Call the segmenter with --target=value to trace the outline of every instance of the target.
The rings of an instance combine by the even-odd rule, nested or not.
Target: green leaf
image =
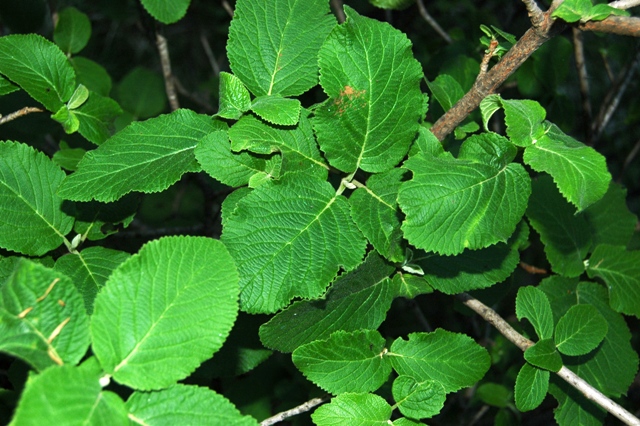
[[[424,294],[432,293],[433,289],[422,276],[413,275],[408,273],[399,272],[392,278],[392,284],[396,291],[396,297],[403,297],[408,299],[412,299],[419,295]]]
[[[10,426],[36,426],[45,424],[71,426],[125,426],[130,424],[124,402],[115,393],[102,390],[99,374],[87,368],[67,366],[49,368],[42,373],[29,378]]]
[[[416,419],[433,417],[441,411],[446,398],[446,393],[444,388],[438,381],[428,380],[423,382],[419,382],[411,376],[401,375],[394,380],[392,388],[393,396],[398,408],[403,415]]]
[[[264,120],[272,124],[279,125],[288,126],[297,124],[300,117],[301,105],[299,100],[295,99],[284,98],[278,95],[266,95],[255,98],[250,108],[257,115]]]
[[[629,210],[626,203],[626,190],[616,183],[611,182],[608,190],[604,197],[597,202],[585,209],[583,213],[589,225],[589,231],[592,235],[592,247],[602,244],[609,244],[613,245],[626,246],[632,238],[638,218],[632,213]]]
[[[94,201],[85,203],[75,203],[75,213],[76,221],[74,225],[74,230],[77,234],[81,234],[85,239],[93,241],[103,239],[108,236],[118,232],[120,230],[129,226],[138,210],[140,198],[137,194],[130,194],[113,203],[102,203]]]
[[[200,387],[181,384],[175,384],[166,389],[148,392],[137,391],[130,396],[126,403],[129,415],[134,417],[136,423],[152,426],[169,424],[180,425],[214,425],[257,426],[258,422],[250,416],[243,416],[233,404],[226,398],[209,389]]]
[[[227,218],[221,238],[237,262],[240,276],[240,304],[243,311],[251,313],[271,313],[286,306],[294,297],[315,298],[321,295],[340,269],[351,270],[361,263],[365,251],[366,241],[349,216],[348,200],[336,193],[329,183],[300,175],[276,183],[262,185],[239,201],[233,214]]]
[[[413,172],[413,178],[402,184],[398,196],[398,202],[406,217],[402,229],[408,241],[416,247],[446,255],[459,254],[466,248],[474,250],[490,246],[499,242],[505,242],[514,231],[524,212],[530,192],[530,177],[520,164],[509,164],[503,167],[497,167],[468,160],[450,158],[443,156],[430,158],[419,153],[406,161],[404,166]]]
[[[232,74],[225,72],[220,72],[219,105],[219,110],[216,115],[224,118],[237,120],[246,112],[250,109],[251,105],[250,95],[247,89],[239,78]]]
[[[640,251],[628,251],[623,247],[604,244],[596,247],[589,260],[587,271],[588,276],[592,278],[597,277],[601,279],[606,283],[609,290],[610,306],[616,311],[629,315],[633,315],[640,318]]]
[[[428,86],[432,93],[434,98],[435,98],[446,113],[457,101],[463,97],[465,93],[460,84],[460,83],[451,76],[447,74],[439,74],[433,82],[428,82]]]
[[[371,176],[367,181],[365,187],[360,187],[353,192],[349,199],[351,207],[351,216],[358,227],[379,253],[394,262],[400,262],[404,259],[403,237],[400,227],[399,211],[396,200],[401,181],[406,172],[402,169],[396,168],[384,173]]]
[[[563,364],[562,358],[560,354],[556,349],[553,339],[542,339],[527,349],[524,353],[525,360],[536,367],[555,372],[559,371],[562,368]]]
[[[559,192],[549,176],[542,175],[532,182],[532,194],[526,214],[532,227],[538,232],[543,243],[545,252],[554,272],[569,277],[576,277],[583,273],[585,267],[583,262],[591,246],[591,229],[585,215],[576,213],[575,207],[567,202]]]
[[[102,144],[98,149],[88,152],[78,166],[78,171],[66,178],[60,187],[59,194],[63,198],[78,201],[88,201],[93,199],[106,202],[113,201],[132,191],[138,191],[150,193],[165,190],[185,173],[201,170],[193,152],[197,144],[208,134],[217,129],[210,117],[182,109],[144,122],[134,122]]]
[[[99,145],[108,139],[111,134],[109,127],[113,120],[123,112],[119,105],[113,100],[96,93],[90,92],[88,99],[82,106],[72,111],[79,121],[79,125],[78,132],[92,143]]]
[[[0,76],[0,96],[3,96],[14,92],[20,89],[19,87],[13,84],[8,80],[1,75]]]
[[[554,338],[557,349],[563,354],[573,356],[584,355],[590,352],[598,346],[606,335],[608,330],[608,326],[606,321],[596,308],[590,305],[583,304],[573,306],[561,317],[557,324]]]
[[[582,22],[589,21],[600,21],[612,15],[621,16],[631,16],[629,12],[625,10],[619,9],[611,6],[607,4],[596,4],[591,7],[588,15],[582,18]]]
[[[37,370],[43,370],[51,365],[76,364],[84,356],[89,345],[89,329],[88,320],[81,297],[69,278],[60,273],[25,259],[21,259],[10,276],[0,289],[0,349],[27,362]]]
[[[264,176],[269,179],[278,177],[282,160],[279,155],[268,156],[252,154],[246,152],[232,153],[227,131],[219,130],[206,135],[198,144],[195,150],[195,155],[203,170],[211,176],[226,185],[234,187],[247,185],[252,177],[257,175]]]
[[[141,0],[142,4],[149,14],[159,21],[165,24],[171,24],[176,22],[183,18],[190,4],[190,0]]]
[[[77,53],[83,49],[89,41],[91,34],[91,24],[89,19],[86,14],[73,7],[67,7],[58,13],[58,20],[54,29],[53,38],[56,44],[68,55]]]
[[[356,270],[338,277],[323,300],[298,301],[276,315],[260,328],[260,339],[265,346],[283,352],[291,352],[300,345],[317,340],[326,339],[336,330],[352,331],[363,329],[376,330],[384,320],[395,295],[388,277],[393,271],[393,267],[388,264],[377,254],[371,253]]]
[[[479,106],[482,118],[484,129],[489,132],[489,121],[495,112],[499,110],[502,106],[501,99],[500,95],[496,94],[492,94],[487,96],[480,102]]]
[[[54,270],[59,271],[67,276],[71,279],[82,296],[87,314],[91,315],[93,311],[93,305],[95,297],[102,288],[110,275],[114,269],[130,257],[128,253],[123,252],[102,247],[97,246],[95,247],[90,247],[78,253],[73,253],[65,255],[57,259]]]
[[[490,358],[486,350],[473,341],[470,337],[463,334],[449,332],[438,328],[434,333],[410,333],[408,342],[400,338],[395,340],[390,349],[389,356],[395,369],[398,374],[412,376],[418,381],[434,380],[441,383],[447,393],[456,391],[462,388],[471,386],[483,377],[490,365]]]
[[[572,23],[577,21],[588,14],[592,6],[591,0],[566,0],[552,13],[552,17],[561,19],[568,23]]]
[[[33,98],[50,111],[57,111],[68,101],[76,87],[74,71],[63,52],[53,43],[38,35],[32,34],[25,35],[19,34],[0,37],[0,73],[22,88]]]
[[[326,340],[317,340],[300,346],[293,351],[292,359],[297,368],[311,381],[323,389],[335,395],[347,392],[354,392],[358,393],[374,391],[381,387],[387,380],[391,371],[391,365],[386,356],[385,340],[377,330],[359,330],[354,332],[339,331],[335,332]]]
[[[80,84],[78,86],[67,103],[67,107],[71,110],[76,109],[86,102],[89,96],[89,91],[84,85]]]
[[[124,110],[129,112],[133,115],[135,119],[144,119],[157,116],[165,109],[167,101],[163,79],[160,75],[145,68],[136,67],[127,74],[120,82],[117,87],[117,99]]]
[[[70,148],[64,141],[60,141],[60,149],[56,151],[51,159],[53,163],[66,170],[70,171],[74,171],[77,169],[77,165],[82,158],[86,152],[83,148]]]
[[[507,126],[507,134],[513,144],[518,146],[527,147],[537,143],[537,141],[543,134],[545,130],[543,126],[543,122],[546,116],[546,112],[538,102],[530,100],[509,100],[501,99],[500,101],[505,113],[505,122]]]
[[[353,172],[359,168],[369,172],[382,172],[395,167],[406,154],[419,129],[419,121],[425,113],[424,99],[420,90],[420,82],[423,76],[420,64],[412,56],[410,42],[404,34],[385,23],[361,16],[345,5],[346,21],[332,31],[319,52],[320,83],[329,97],[316,111],[314,125],[320,146],[332,166],[345,172]]]
[[[516,299],[516,315],[518,319],[527,318],[533,326],[540,339],[547,339],[553,337],[553,332],[554,322],[550,303],[544,292],[536,287],[530,286],[525,287],[521,287],[518,291]]]
[[[512,404],[512,392],[506,387],[496,383],[488,382],[480,385],[476,390],[476,394],[475,396],[485,403],[492,406],[502,408],[506,407]]]
[[[202,237],[167,237],[148,243],[135,255],[116,268],[95,300],[91,326],[93,351],[103,367],[118,382],[139,390],[160,389],[186,377],[202,362],[221,347],[237,316],[237,273],[231,256],[219,241]]]
[[[589,400],[572,386],[556,376],[551,376],[550,380],[549,393],[557,400],[558,405],[554,412],[554,417],[557,423],[561,426],[600,426],[604,424],[608,413],[598,405]]]
[[[68,134],[72,134],[78,131],[80,123],[74,111],[70,110],[67,105],[63,105],[57,112],[51,116],[52,119],[60,123],[63,127],[64,131]]]
[[[84,85],[92,92],[98,93],[103,96],[107,96],[110,94],[112,86],[112,79],[103,66],[89,59],[75,55],[70,61],[75,71],[78,83]]]
[[[282,96],[294,96],[302,94],[317,84],[318,78],[317,54],[322,43],[335,24],[335,18],[329,14],[329,4],[322,0],[295,0],[284,2],[258,2],[247,0],[238,0],[235,5],[234,16],[229,29],[229,38],[227,49],[230,67],[255,96],[278,94]]]
[[[550,373],[549,371],[537,368],[527,363],[525,363],[520,370],[516,379],[515,388],[515,401],[517,409],[523,412],[530,411],[536,408],[543,402],[548,390]]]
[[[524,161],[537,171],[550,174],[564,197],[577,207],[579,212],[601,199],[607,191],[611,177],[606,166],[605,158],[592,148],[585,145],[566,135],[556,126],[551,124],[546,133],[538,139],[536,143],[526,148],[523,157]]]
[[[40,256],[60,246],[65,240],[65,236],[72,228],[74,219],[62,211],[63,200],[55,193],[65,176],[64,172],[45,155],[24,144],[15,142],[0,142],[0,247],[27,255]]]
[[[320,406],[311,416],[314,423],[319,426],[336,426],[340,425],[361,426],[388,426],[393,408],[380,396],[372,394],[346,393],[333,398],[330,403]]]
[[[377,7],[385,9],[397,10],[401,10],[406,8],[415,3],[415,0],[370,0],[370,3]]]

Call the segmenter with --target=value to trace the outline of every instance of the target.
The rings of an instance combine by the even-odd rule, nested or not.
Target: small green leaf
[[[465,93],[460,84],[460,83],[451,76],[447,74],[441,74],[432,82],[428,82],[428,86],[432,93],[434,98],[435,98],[446,113],[457,101],[463,97]]]
[[[374,391],[381,387],[387,380],[392,369],[389,360],[383,355],[386,353],[385,340],[377,330],[361,330],[353,332],[339,331],[334,333],[326,340],[317,340],[300,346],[293,351],[292,359],[297,368],[311,381],[323,389],[335,395],[347,392],[354,392],[358,393]]]
[[[91,34],[91,24],[89,19],[86,14],[73,7],[67,7],[58,13],[58,20],[53,34],[53,38],[56,44],[68,55],[77,53],[83,49],[89,41]]]
[[[289,126],[297,124],[300,117],[301,105],[299,100],[286,98],[278,95],[265,95],[256,97],[251,105],[251,110],[264,120],[272,124],[278,125]]]
[[[590,352],[598,346],[606,335],[608,330],[607,322],[598,311],[596,308],[590,305],[583,304],[573,306],[561,317],[557,324],[554,338],[557,349],[563,354],[573,356],[584,355]]]
[[[258,426],[258,422],[250,416],[243,416],[237,408],[226,398],[209,389],[201,387],[181,384],[175,384],[166,389],[148,392],[136,391],[129,398],[125,404],[130,416],[136,418],[136,423],[148,425],[157,425],[164,424],[163,420],[175,425],[223,425],[246,426]]]
[[[60,246],[65,240],[65,235],[73,228],[73,218],[62,211],[63,200],[56,195],[56,191],[66,174],[46,156],[25,144],[14,142],[0,142],[0,247],[32,256],[40,256]]]
[[[79,107],[86,102],[89,96],[89,91],[83,84],[79,84],[75,91],[67,103],[67,107],[71,110],[73,110]]]
[[[0,74],[4,74],[7,78],[18,85],[37,101],[50,111],[57,111],[68,101],[76,87],[75,78],[75,73],[66,56],[55,44],[38,35],[32,34],[25,35],[19,34],[0,37]]]
[[[318,426],[333,426],[338,425],[361,426],[388,426],[392,412],[392,407],[380,396],[373,394],[349,393],[344,393],[332,399],[330,403],[321,406],[315,410],[311,417],[314,423]]]
[[[163,80],[160,75],[145,68],[137,67],[132,70],[121,80],[116,89],[117,99],[124,110],[129,112],[137,119],[144,119],[157,116],[165,109],[167,101]]]
[[[74,111],[70,110],[65,104],[57,112],[51,116],[52,119],[60,123],[63,127],[64,131],[68,134],[72,134],[78,131],[80,123]]]
[[[403,297],[408,299],[412,299],[419,295],[424,294],[432,293],[433,289],[422,276],[418,276],[409,273],[399,272],[392,278],[392,284],[396,291],[396,297]]]
[[[370,0],[370,3],[378,8],[394,10],[402,10],[406,8],[415,3],[415,0]]]
[[[1,75],[0,76],[0,96],[3,96],[14,92],[20,89],[19,87],[13,84],[8,80]]]
[[[559,7],[552,13],[552,17],[561,19],[568,23],[572,23],[582,19],[582,17],[587,15],[592,6],[591,0],[567,0],[558,6]]]
[[[536,143],[537,139],[541,137],[545,130],[542,124],[546,116],[546,112],[538,102],[530,100],[508,100],[500,99],[505,112],[505,122],[507,126],[507,134],[514,145],[524,147]]]
[[[90,92],[87,101],[77,109],[72,111],[79,121],[79,125],[78,132],[88,140],[93,143],[99,145],[106,141],[111,134],[109,127],[115,118],[123,112],[119,105],[113,100],[96,93]]]
[[[557,372],[562,368],[563,364],[562,358],[560,354],[556,349],[553,339],[541,339],[532,346],[527,349],[524,353],[524,357],[526,361],[535,366],[547,370]]]
[[[142,4],[149,14],[159,21],[165,24],[171,24],[176,22],[183,18],[189,6],[191,0],[141,0]]]
[[[476,395],[482,402],[495,407],[503,408],[512,404],[513,396],[511,391],[506,387],[496,383],[488,382],[480,385],[476,390]]]
[[[235,5],[234,17],[231,23],[227,48],[230,67],[255,96],[278,94],[282,96],[294,96],[302,94],[317,84],[318,78],[317,54],[324,40],[335,24],[335,18],[331,15],[328,2],[321,0],[304,0],[257,2],[246,0],[238,0]]]
[[[86,152],[83,148],[70,148],[62,141],[60,144],[60,150],[56,151],[52,158],[53,163],[54,163],[63,169],[70,171],[74,171],[77,169],[77,165],[82,158]]]
[[[401,375],[396,378],[393,383],[392,390],[393,396],[398,408],[403,415],[416,419],[428,418],[437,415],[443,408],[446,397],[446,393],[444,388],[438,381],[428,380],[423,382],[419,382],[411,376]]]
[[[492,94],[487,96],[480,102],[479,106],[481,113],[484,129],[489,132],[489,121],[495,112],[499,110],[502,106],[501,99],[500,95],[496,94]]]
[[[553,337],[553,319],[551,307],[548,299],[544,293],[538,288],[531,286],[519,288],[516,300],[516,315],[518,319],[527,318],[534,327],[540,339],[547,339]]]
[[[515,397],[516,407],[523,412],[532,410],[538,407],[543,401],[548,391],[550,372],[533,366],[527,363],[525,363],[518,374],[515,385]]]
[[[395,295],[388,278],[394,269],[374,252],[367,256],[365,262],[356,269],[337,278],[323,300],[305,301],[298,301],[277,314],[260,328],[260,339],[265,346],[282,352],[291,352],[300,345],[317,340],[326,339],[336,330],[352,331],[363,329],[376,330],[384,320]]]
[[[589,260],[587,274],[592,278],[596,277],[600,278],[606,283],[609,290],[610,305],[615,311],[640,318],[640,251],[628,251],[623,247],[604,244],[596,247]]]
[[[118,382],[139,390],[160,389],[186,377],[202,362],[221,347],[229,332],[237,315],[238,276],[233,260],[221,242],[203,237],[166,237],[148,243],[135,255],[116,268],[95,300],[91,329],[93,351],[103,367]]]
[[[607,4],[596,4],[591,7],[588,15],[582,18],[582,22],[591,21],[599,21],[603,20],[608,17],[613,15],[620,16],[631,16],[629,12],[625,10],[616,8],[611,6]]]
[[[225,72],[220,72],[219,105],[219,110],[216,115],[224,118],[237,120],[246,112],[250,109],[251,105],[250,95],[247,89],[239,78],[232,74]]]
[[[17,357],[32,365],[37,370],[42,370],[53,365],[76,364],[85,354],[89,345],[89,329],[88,318],[80,295],[70,279],[60,273],[25,259],[21,259],[5,283],[0,288],[0,350]]]
[[[420,381],[434,380],[441,383],[447,393],[471,386],[483,377],[490,365],[490,358],[486,350],[473,341],[470,337],[463,334],[449,332],[438,328],[434,333],[410,333],[408,342],[400,338],[395,340],[390,349],[389,357],[395,370],[398,374],[411,376]]]

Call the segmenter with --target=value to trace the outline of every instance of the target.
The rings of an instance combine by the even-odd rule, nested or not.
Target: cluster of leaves
[[[637,220],[625,205],[625,190],[612,182],[603,156],[548,122],[539,102],[488,96],[481,105],[483,131],[466,138],[455,152],[446,149],[429,131],[425,117],[431,102],[447,111],[463,91],[460,81],[444,73],[429,84],[434,100],[421,91],[423,72],[405,35],[390,25],[363,16],[345,5],[346,22],[338,25],[326,0],[277,1],[237,0],[226,46],[231,72],[220,74],[218,114],[211,116],[185,109],[128,124],[111,136],[109,124],[124,112],[109,96],[111,81],[102,66],[78,56],[92,33],[88,17],[74,8],[61,11],[52,42],[37,35],[9,35],[0,38],[0,95],[22,90],[43,106],[68,134],[78,132],[96,147],[88,150],[64,149],[51,158],[22,141],[0,141],[0,246],[8,252],[0,261],[0,349],[33,368],[22,390],[11,424],[141,423],[258,424],[253,417],[242,415],[226,397],[204,387],[181,383],[222,347],[235,344],[229,336],[240,312],[272,315],[258,329],[262,348],[237,355],[234,374],[250,372],[274,351],[290,353],[294,366],[312,383],[335,397],[312,414],[315,424],[416,424],[441,412],[448,394],[479,383],[492,365],[490,353],[466,334],[440,329],[393,338],[379,331],[395,298],[412,299],[435,290],[448,295],[492,287],[513,275],[533,228],[539,236],[554,274],[537,285],[519,288],[514,309],[519,320],[528,319],[539,340],[523,354],[525,362],[515,380],[515,407],[522,412],[537,408],[549,392],[559,403],[555,418],[561,425],[602,423],[605,413],[550,375],[566,365],[607,396],[617,398],[625,394],[639,366],[623,315],[640,316],[640,252],[627,249]],[[186,236],[162,238],[148,242],[134,255],[99,245],[81,248],[85,240],[100,241],[132,222],[137,206],[127,194],[164,192],[186,174],[201,172],[234,189],[221,204],[221,238]],[[146,1],[141,3],[159,22],[174,23],[183,17],[190,1]],[[319,85],[326,97],[317,104],[303,106],[300,96]],[[489,120],[498,110],[504,115],[505,136],[487,130]],[[470,119],[457,135],[478,131],[481,126]],[[128,398],[108,387],[113,382],[128,388]],[[145,115],[129,110],[129,120]],[[218,369],[231,369],[214,358]]]

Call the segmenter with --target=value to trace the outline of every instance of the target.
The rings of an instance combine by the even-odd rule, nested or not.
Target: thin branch
[[[640,4],[640,0],[618,0],[610,3],[609,2],[609,6],[619,9],[628,9],[632,7],[639,6]]]
[[[43,112],[45,111],[37,107],[25,107],[21,109],[4,116],[0,115],[0,125],[4,124],[15,119],[31,113],[38,112]]]
[[[437,22],[429,13],[426,8],[422,0],[417,0],[417,4],[419,9],[420,14],[427,23],[449,44],[452,44],[452,39],[442,28]]]
[[[622,407],[604,395],[570,370],[563,366],[557,374],[586,397],[600,406],[626,424],[633,426],[640,426],[640,420]],[[524,351],[534,343],[520,334],[492,309],[466,293],[462,293],[457,296],[464,304],[473,310],[498,329],[498,331],[514,344]]]
[[[200,32],[200,41],[204,51],[207,57],[214,74],[216,77],[220,75],[221,70],[219,65],[213,54],[212,50],[208,41],[204,33]]]
[[[233,9],[230,5],[227,0],[222,0],[222,5],[225,10],[229,15],[232,19],[234,15],[234,11]]]
[[[346,18],[343,7],[343,1],[341,0],[331,0],[331,5],[338,20],[340,24],[344,22]]]
[[[537,28],[543,25],[545,18],[544,13],[537,4],[535,0],[523,0],[523,4],[524,3],[528,12],[529,17],[533,26]]]
[[[171,109],[174,111],[180,108],[178,101],[173,77],[166,38],[158,32],[156,32],[156,44],[160,57],[162,68],[165,85],[165,88]]]
[[[330,399],[331,395],[325,395],[325,396],[317,398],[312,399],[298,406],[286,411],[277,414],[271,417],[264,420],[259,424],[262,426],[269,426],[275,424],[284,420],[288,418],[308,411],[326,401]]]
[[[612,15],[601,21],[588,21],[584,23],[578,23],[578,29],[585,31],[591,31],[609,33],[620,35],[636,37],[640,37],[640,17],[628,17]]]
[[[624,174],[626,170],[629,165],[640,151],[640,138],[635,144],[634,146],[625,159],[620,175],[622,177]]]
[[[582,107],[583,123],[585,131],[587,145],[591,143],[591,138],[592,134],[591,130],[592,116],[592,111],[590,99],[590,91],[588,77],[584,52],[583,33],[574,27],[572,30],[574,50],[574,56],[578,73],[580,90],[582,102]]]

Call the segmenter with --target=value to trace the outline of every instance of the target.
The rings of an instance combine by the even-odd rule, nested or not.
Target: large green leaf
[[[229,29],[229,38],[227,49],[230,67],[255,96],[278,94],[282,96],[291,96],[300,95],[317,84],[318,76],[317,54],[323,41],[335,23],[335,19],[331,16],[328,2],[321,0],[258,1],[238,0],[235,5],[234,16]]]
[[[544,292],[536,287],[530,286],[525,287],[521,287],[518,291],[516,299],[516,315],[519,320],[525,318],[529,320],[533,326],[540,339],[547,339],[553,337],[554,322],[550,303]]]
[[[389,355],[393,366],[398,374],[411,376],[420,382],[429,380],[433,380],[441,383],[447,393],[471,386],[482,378],[490,366],[490,357],[486,350],[465,335],[438,329],[431,333],[410,333],[408,342],[398,337],[391,346]]]
[[[358,15],[351,7],[345,6],[347,21],[332,31],[319,52],[320,82],[329,99],[317,109],[314,124],[320,146],[332,166],[346,172],[354,172],[357,168],[370,172],[381,172],[393,168],[406,154],[419,129],[419,119],[425,114],[425,104],[420,88],[420,82],[423,77],[421,66],[412,56],[410,42],[405,35],[387,24]]]
[[[91,92],[85,103],[75,110],[71,111],[77,118],[79,122],[78,132],[88,140],[98,145],[107,140],[111,134],[108,127],[111,122],[119,115],[123,112],[119,105],[113,100],[107,97]]]
[[[514,392],[516,407],[521,411],[530,411],[538,407],[542,402],[546,396],[549,385],[550,372],[545,370],[534,367],[527,363],[525,363],[518,373],[516,380]]]
[[[73,218],[62,211],[63,200],[56,195],[56,191],[66,174],[46,156],[25,144],[14,142],[0,142],[0,247],[33,256],[42,255],[59,246],[65,241],[65,235],[73,228]]]
[[[479,249],[507,240],[514,231],[526,208],[529,195],[531,191],[529,176],[521,165],[512,163],[501,167],[481,163],[469,160],[455,159],[446,156],[432,157],[417,153],[406,162],[404,166],[413,172],[413,178],[402,184],[398,197],[398,203],[406,215],[402,228],[408,241],[416,247],[446,255],[459,254],[465,249]]]
[[[140,0],[145,9],[157,20],[165,24],[171,24],[176,22],[182,18],[185,15],[191,0]]]
[[[299,100],[295,99],[284,98],[279,95],[263,95],[255,98],[251,105],[251,110],[262,119],[272,124],[276,125],[289,126],[296,125],[299,121],[301,109],[301,104]]]
[[[587,271],[589,277],[599,277],[606,283],[609,290],[610,306],[618,312],[640,317],[640,251],[628,251],[623,247],[604,244],[596,247],[589,260]]]
[[[608,326],[606,321],[596,308],[590,305],[580,304],[571,307],[560,319],[557,324],[554,338],[556,346],[561,353],[572,356],[585,355],[597,347],[608,332]]]
[[[336,395],[347,392],[367,392],[377,390],[388,378],[392,368],[390,362],[385,356],[385,340],[377,330],[359,330],[354,332],[338,331],[334,333],[326,340],[317,340],[297,347],[292,354],[292,359],[297,368],[311,381],[323,389]]]
[[[300,345],[314,341],[328,338],[332,333],[338,330],[353,331],[361,329],[377,329],[383,321],[394,297],[394,293],[388,277],[393,271],[393,267],[386,263],[379,255],[373,253],[368,255],[364,263],[355,270],[338,277],[323,300],[298,301],[276,315],[260,328],[260,339],[265,346],[283,352],[291,352]]]
[[[555,372],[559,371],[563,365],[562,358],[555,345],[554,340],[549,338],[540,340],[525,350],[524,355],[525,360],[533,366]]]
[[[39,371],[53,365],[76,364],[84,356],[89,345],[89,327],[88,320],[81,296],[69,278],[60,273],[25,259],[21,259],[10,276],[0,289],[0,350],[11,354],[25,361]]]
[[[0,72],[23,89],[32,97],[50,111],[54,112],[59,110],[69,99],[76,88],[76,82],[75,73],[66,56],[55,44],[38,35],[32,34],[25,35],[19,34],[0,37]]]
[[[205,136],[220,127],[209,116],[199,115],[189,110],[182,109],[144,122],[136,122],[119,132],[95,150],[88,152],[78,165],[78,170],[64,180],[58,192],[63,198],[78,201],[88,201],[93,199],[106,202],[113,201],[132,191],[139,191],[148,193],[162,191],[178,180],[184,173],[199,171],[200,167],[195,158],[194,149]]]
[[[632,213],[629,210],[626,203],[626,191],[618,184],[611,182],[608,191],[602,199],[587,208],[583,213],[589,225],[589,231],[592,235],[592,247],[602,244],[608,244],[622,246],[626,246],[629,242],[633,234],[638,218]]]
[[[227,217],[221,238],[237,262],[240,276],[240,301],[242,310],[251,313],[270,313],[286,306],[294,297],[313,298],[320,296],[336,275],[340,267],[350,271],[361,262],[365,251],[366,241],[349,216],[349,207],[346,199],[336,193],[329,183],[300,175],[295,175],[289,179],[283,179],[276,183],[262,185],[240,200],[231,216]]]
[[[340,425],[359,426],[388,426],[392,412],[392,407],[380,396],[374,394],[352,393],[344,393],[332,399],[330,403],[320,406],[311,416],[314,423],[318,426],[336,426]]]
[[[116,268],[95,300],[91,326],[93,350],[106,372],[113,375],[114,379],[135,389],[160,389],[188,376],[194,369],[222,346],[237,316],[238,276],[233,261],[223,244],[216,240],[200,237],[166,237],[147,244],[135,255]]]
[[[136,423],[151,426],[172,425],[251,426],[257,426],[258,422],[250,416],[243,416],[233,404],[226,398],[209,389],[200,387],[177,384],[166,389],[148,392],[137,391],[130,396],[126,403],[126,407],[130,415],[134,418]]]
[[[397,403],[398,408],[403,415],[416,419],[432,417],[441,411],[446,398],[446,393],[444,388],[439,382],[431,380],[420,382],[410,376],[401,375],[394,380],[392,388],[393,397]]]
[[[82,50],[86,45],[91,35],[91,24],[87,15],[73,7],[67,7],[58,13],[58,19],[54,30],[53,37],[56,44],[67,54],[75,54]]]

